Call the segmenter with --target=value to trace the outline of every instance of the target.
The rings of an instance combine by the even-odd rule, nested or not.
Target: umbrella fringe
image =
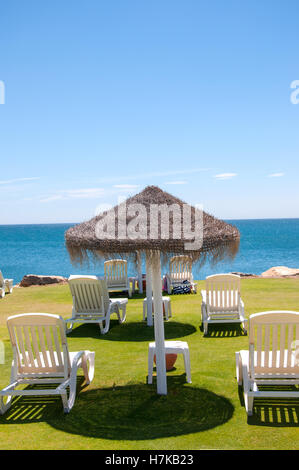
[[[235,239],[226,242],[226,243],[201,251],[193,251],[191,250],[182,252],[182,250],[174,251],[168,251],[161,249],[156,249],[138,250],[143,258],[146,252],[151,258],[157,250],[161,255],[161,265],[164,266],[169,264],[170,259],[174,256],[184,254],[189,256],[194,263],[201,267],[208,262],[213,265],[226,260],[233,260],[238,252],[239,248],[239,239]],[[110,259],[125,259],[136,267],[138,263],[137,256],[137,250],[133,251],[120,251],[116,252],[96,249],[92,250],[81,246],[75,246],[68,243],[66,246],[71,262],[73,266],[89,266],[92,264],[96,265],[100,262]]]
[[[126,208],[132,204],[144,212],[143,222],[138,225],[139,215],[132,216],[130,211],[121,212],[119,205],[108,211],[112,217],[106,219],[107,211],[88,221],[70,228],[66,231],[65,236],[66,245],[72,264],[79,265],[85,265],[92,261],[96,263],[100,260],[121,258],[137,263],[137,251],[143,253],[160,251],[162,264],[167,264],[170,258],[175,255],[187,254],[195,262],[203,264],[208,260],[213,264],[228,258],[234,258],[239,248],[240,233],[236,227],[202,211],[202,224],[200,229],[196,223],[196,209],[155,186],[149,186],[141,192],[126,201]],[[166,226],[168,230],[167,237],[163,231],[166,227],[162,223],[162,216],[160,212],[156,212],[156,217],[152,226],[151,210],[153,206],[163,208],[169,216]],[[197,249],[190,249],[191,240],[185,235],[184,214],[185,207],[188,206],[190,218],[188,236],[194,235],[193,247],[197,247],[194,242],[199,242]],[[100,224],[101,230],[108,226],[111,233],[99,236],[98,228]],[[124,229],[133,234],[133,238],[123,236]],[[139,231],[134,232],[137,226]],[[177,208],[177,216],[174,209]]]

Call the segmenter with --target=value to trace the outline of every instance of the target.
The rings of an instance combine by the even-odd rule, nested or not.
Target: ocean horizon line
[[[49,275],[59,274],[67,278],[75,269],[88,274],[97,273],[102,276],[103,262],[93,263],[91,259],[79,268],[73,267],[65,245],[65,231],[74,224],[69,222],[58,223],[20,224],[0,224],[0,246],[1,264],[0,269],[6,278],[14,278],[16,282],[20,282],[24,275],[31,273]],[[286,218],[244,219],[230,219],[230,222],[240,230],[240,245],[237,255],[232,259],[224,259],[216,265],[212,264],[208,258],[204,264],[195,263],[193,267],[193,274],[195,279],[203,279],[209,275],[222,272],[237,272],[259,274],[275,266],[284,266],[297,269],[299,257],[299,218]],[[135,274],[136,268],[129,263],[128,269],[131,275]]]
[[[81,223],[85,221],[80,220],[82,221],[74,222],[51,222],[29,223],[16,223],[4,224],[0,224],[0,227],[17,226],[34,226],[55,225],[75,225]],[[267,221],[276,220],[274,221],[283,220],[299,220],[299,217],[267,217],[263,218],[223,218],[223,220],[228,221],[262,221],[269,220]]]

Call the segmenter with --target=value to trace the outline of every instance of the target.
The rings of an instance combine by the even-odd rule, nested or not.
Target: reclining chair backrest
[[[116,288],[120,287],[127,288],[128,284],[127,271],[127,260],[115,259],[117,260],[111,260],[104,262],[104,274],[108,289],[109,288]]]
[[[85,314],[93,314],[93,313],[105,315],[108,309],[109,303],[110,301],[105,280],[101,280],[94,276],[77,276],[70,276],[68,280],[69,285],[73,299],[73,308],[76,313]]]
[[[41,313],[33,313],[29,314],[24,314],[8,317],[7,324],[14,355],[14,359],[17,365],[17,374],[25,377],[40,376],[55,377],[59,376],[67,378],[70,370],[70,363],[64,322],[61,316]]]
[[[170,263],[170,278],[172,282],[181,282],[185,280],[191,281],[192,277],[192,260],[189,256],[183,255],[179,256],[175,256],[171,258]]]
[[[240,300],[240,278],[238,275],[228,274],[217,274],[219,275],[208,276],[206,279],[206,285],[207,307],[209,313],[218,312],[236,312],[239,310]]]
[[[275,374],[287,376],[299,375],[299,313],[290,311],[269,311],[255,314],[250,316],[249,323],[249,364],[250,374],[253,379],[255,375],[270,374],[275,379]]]

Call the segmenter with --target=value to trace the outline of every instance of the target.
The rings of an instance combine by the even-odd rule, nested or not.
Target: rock
[[[52,276],[40,275],[28,274],[30,275],[25,275],[19,285],[21,287],[28,287],[34,285],[47,285],[57,283],[63,283],[67,282],[67,278],[65,278],[61,276]]]
[[[230,273],[236,275],[237,275],[241,277],[253,278],[257,278],[261,276],[259,276],[254,274],[249,273],[235,272]]]
[[[278,267],[273,267],[266,271],[261,274],[261,277],[280,277],[299,276],[299,269],[287,268],[289,267],[281,266],[276,266]]]

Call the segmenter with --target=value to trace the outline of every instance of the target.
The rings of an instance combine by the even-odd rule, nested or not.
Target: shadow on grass
[[[112,341],[136,342],[151,341],[154,339],[154,327],[148,327],[145,321],[135,322],[126,322],[120,325],[118,321],[113,319],[110,323],[110,328],[107,334],[101,335],[99,326],[96,324],[81,324],[75,327],[69,335],[68,333],[68,337],[73,338],[81,338],[86,337]],[[191,324],[172,321],[164,323],[165,339],[168,340],[187,336],[196,332],[196,328]]]
[[[275,427],[299,427],[299,399],[295,398],[285,398],[257,398],[254,400],[253,415],[247,417],[247,422],[249,425]],[[245,406],[244,402],[243,389],[242,387],[238,387],[240,402],[241,406]],[[296,386],[284,386],[279,388],[282,390],[296,391]],[[264,387],[259,386],[259,390],[278,390],[278,387],[274,388]]]
[[[161,296],[166,296],[174,298],[176,297],[178,298],[183,296],[187,299],[189,295],[192,299],[194,297],[193,296],[198,294],[191,293],[187,294],[178,294],[168,293],[167,291],[163,291]],[[127,291],[119,292],[115,291],[117,292],[110,292],[110,298],[128,298],[128,294]],[[130,299],[138,300],[139,299],[144,299],[146,296],[146,292],[140,293],[139,294],[138,290],[134,292],[136,293],[132,293],[132,297]]]
[[[155,385],[137,384],[130,384],[118,387],[87,390],[77,396],[74,407],[68,415],[63,414],[61,401],[58,397],[54,399],[50,397],[21,397],[14,401],[9,411],[0,418],[0,423],[15,424],[39,422],[46,422],[55,429],[72,434],[95,438],[118,440],[143,440],[177,436],[209,430],[223,424],[232,418],[234,408],[229,400],[208,390],[194,387],[185,384],[185,375],[168,379],[168,396],[157,395]]]
[[[54,414],[63,413],[62,400],[60,395],[30,395],[26,396],[14,396],[11,406],[5,414],[0,416],[0,424],[16,424],[37,422],[41,421],[45,421]],[[55,389],[58,384],[39,384],[37,385],[28,385],[23,388],[27,391],[38,389],[38,390],[47,389]],[[77,395],[87,387],[83,376],[77,376]]]
[[[272,403],[272,404],[267,401],[267,403],[257,402],[254,406],[254,412],[253,416],[248,417],[247,421],[249,425],[275,427],[299,427],[299,400],[290,403],[290,400],[281,400],[280,403]]]
[[[241,325],[237,324],[232,324],[226,323],[228,324],[221,324],[209,325],[207,335],[205,335],[205,338],[228,338],[242,336],[246,336],[243,329]],[[203,325],[200,326],[200,331],[204,332],[203,331]]]

